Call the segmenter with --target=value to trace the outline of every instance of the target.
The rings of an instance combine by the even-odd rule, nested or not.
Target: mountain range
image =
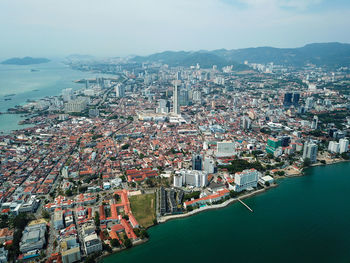
[[[236,70],[247,68],[243,64],[246,60],[250,63],[257,63],[266,64],[272,62],[278,65],[301,67],[311,64],[318,66],[330,68],[346,67],[350,67],[350,44],[334,42],[331,43],[317,43],[309,44],[299,48],[284,48],[264,47],[237,49],[228,50],[224,49],[209,51],[167,51],[146,56],[135,56],[131,61],[140,62],[161,62],[173,66],[190,66],[198,64],[203,68],[208,68],[214,65],[221,67],[228,65],[233,65]]]

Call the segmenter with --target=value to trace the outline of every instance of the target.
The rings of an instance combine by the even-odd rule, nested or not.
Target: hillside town
[[[332,71],[312,65],[300,68],[245,62],[246,68],[237,70],[234,66],[203,68],[198,64],[188,67],[173,67],[159,63],[134,63],[110,60],[100,62],[72,61],[68,63],[73,69],[111,75],[107,77],[76,80],[79,89],[64,89],[59,96],[48,97],[9,109],[9,113],[25,115],[29,127],[6,134],[0,134],[0,240],[3,245],[0,249],[0,262],[14,262],[19,259],[25,262],[95,262],[102,256],[141,244],[149,239],[147,228],[167,220],[217,206],[231,200],[242,200],[246,195],[276,187],[280,178],[302,175],[304,167],[323,165],[349,160],[350,108],[350,72],[347,67]]]

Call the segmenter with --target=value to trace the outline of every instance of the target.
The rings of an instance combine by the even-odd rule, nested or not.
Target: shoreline
[[[199,208],[190,212],[184,214],[172,215],[161,217],[157,224],[152,225],[146,228],[147,230],[151,228],[161,224],[165,224],[166,222],[178,219],[185,218],[204,212],[212,210],[218,210],[227,207],[232,204],[239,202],[238,199],[244,200],[251,197],[256,196],[269,191],[270,189],[278,187],[279,185],[277,182],[278,179],[292,178],[297,177],[301,177],[306,176],[305,169],[320,166],[326,166],[345,162],[349,162],[350,160],[341,159],[333,162],[324,164],[320,163],[320,162],[301,169],[299,174],[287,175],[281,176],[275,179],[275,183],[268,187],[253,191],[244,195],[227,200],[220,204],[207,206]],[[97,258],[97,262],[102,262],[102,259],[113,255],[126,250],[125,248],[121,249],[119,248],[114,251],[105,255],[101,255],[101,256]],[[135,246],[141,245],[149,241],[151,237],[150,237],[145,240],[141,240],[136,242]],[[133,247],[129,248],[132,249],[135,245],[133,243]]]
[[[190,212],[183,214],[176,215],[172,215],[161,217],[159,221],[158,220],[158,224],[162,224],[167,222],[168,221],[181,218],[189,217],[193,215],[195,215],[199,213],[211,210],[215,210],[227,207],[231,204],[238,202],[238,198],[242,200],[266,192],[271,189],[274,188],[278,187],[278,183],[274,183],[274,184],[268,187],[257,190],[254,191],[241,196],[226,200],[226,201],[220,204],[205,206],[206,207],[201,207]]]

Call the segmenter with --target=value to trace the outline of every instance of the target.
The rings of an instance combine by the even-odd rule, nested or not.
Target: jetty
[[[249,211],[253,212],[253,210],[245,203],[240,199],[238,198],[237,200],[246,207]]]

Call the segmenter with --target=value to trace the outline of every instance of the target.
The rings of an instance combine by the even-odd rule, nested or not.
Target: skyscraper
[[[123,86],[120,84],[119,84],[115,87],[116,97],[120,98],[125,97],[125,90],[124,86]]]
[[[318,127],[318,116],[315,115],[313,118],[311,125],[311,129],[316,130]]]
[[[299,104],[300,97],[300,93],[293,93],[293,105],[296,106]]]
[[[311,163],[315,163],[317,160],[317,156],[318,148],[317,144],[314,143],[310,141],[311,142],[305,142],[303,152],[303,159],[309,158],[311,162]]]
[[[284,98],[283,105],[286,106],[290,106],[292,103],[293,94],[291,93],[286,93],[284,94]]]
[[[195,170],[202,170],[202,156],[198,154],[194,154],[196,155],[193,155],[192,160],[192,169]]]
[[[179,115],[180,115],[179,97],[179,93],[177,84],[176,82],[174,87],[173,102],[173,110],[174,114]]]
[[[344,138],[339,140],[340,148],[340,153],[343,153],[348,151],[349,145],[349,140]]]

